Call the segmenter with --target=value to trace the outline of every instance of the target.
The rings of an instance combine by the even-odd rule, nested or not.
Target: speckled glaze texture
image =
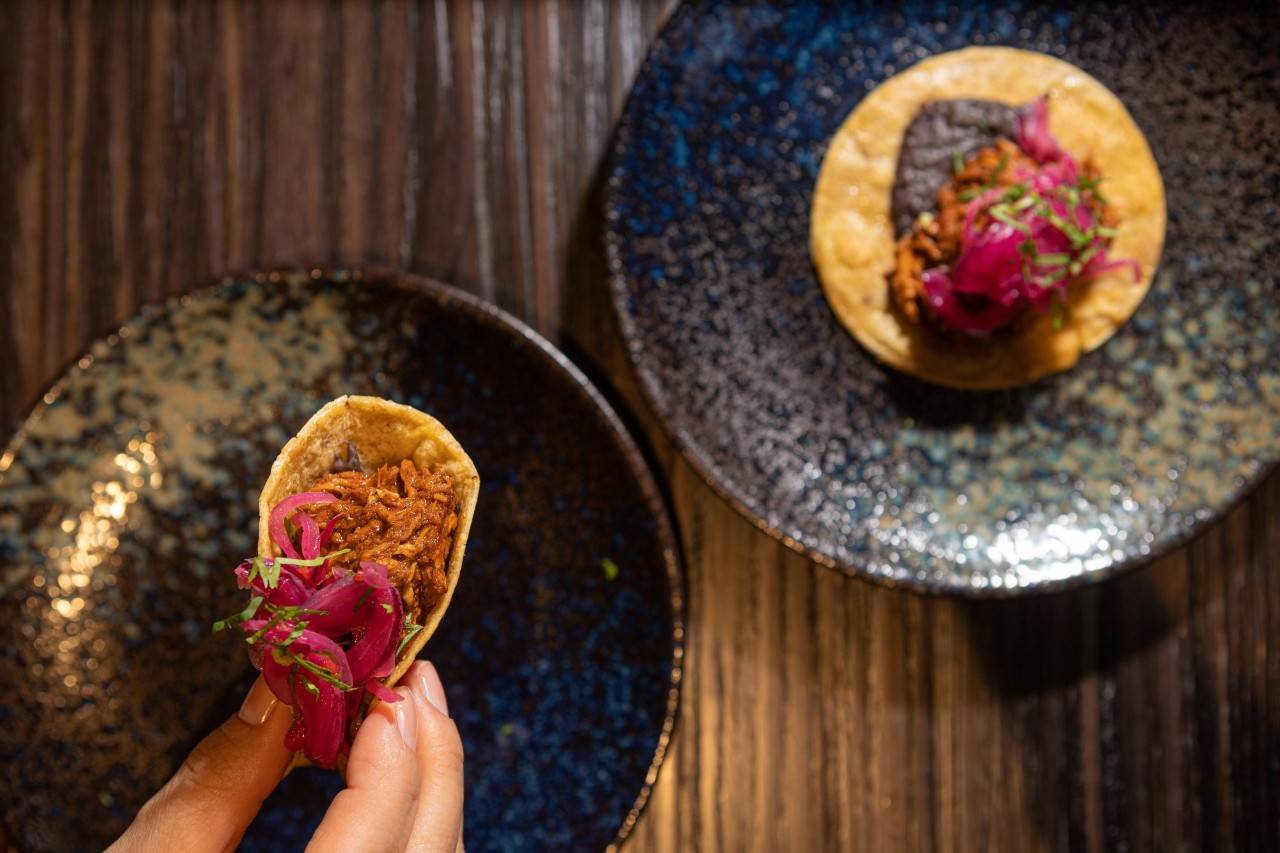
[[[1118,14],[1101,6],[1053,9],[1033,4],[772,4],[694,2],[679,9],[658,39],[639,76],[616,138],[607,193],[608,246],[615,306],[641,385],[691,460],[716,488],[764,529],[827,564],[916,589],[982,595],[1053,589],[1104,576],[1173,546],[1221,513],[1266,471],[1280,451],[1280,323],[1276,271],[1280,264],[1280,8],[1137,4]],[[867,91],[915,62],[940,52],[981,44],[1017,46],[1058,56],[1090,72],[1122,98],[1153,146],[1167,188],[1169,218],[1165,256],[1147,299],[1114,339],[1066,373],[1011,392],[950,392],[907,379],[875,363],[839,325],[823,297],[808,255],[808,205],[828,139]]]
[[[649,470],[615,415],[579,371],[534,333],[495,309],[451,289],[407,277],[338,271],[239,277],[141,316],[91,349],[47,395],[0,457],[0,798],[10,837],[29,850],[100,849],[118,833],[200,737],[235,710],[253,675],[241,642],[209,631],[211,622],[241,606],[231,568],[255,547],[257,494],[281,446],[323,402],[341,393],[377,394],[438,414],[475,460],[483,482],[463,575],[450,609],[424,654],[439,666],[467,752],[466,842],[468,851],[601,849],[629,833],[654,781],[673,723],[683,648],[682,585],[673,533]],[[335,773],[310,768],[289,775],[248,832],[243,850],[301,850],[342,781]]]

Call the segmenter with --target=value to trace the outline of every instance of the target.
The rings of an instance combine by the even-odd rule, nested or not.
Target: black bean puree
[[[891,199],[891,210],[896,233],[900,235],[908,231],[920,214],[936,210],[936,195],[952,176],[956,151],[963,159],[992,144],[1000,137],[1015,139],[1018,108],[991,101],[972,99],[947,99],[928,103],[921,108],[906,129],[899,157]]]

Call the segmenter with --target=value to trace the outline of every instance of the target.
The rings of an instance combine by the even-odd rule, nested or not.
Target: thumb
[[[200,742],[165,786],[145,804],[126,833],[111,846],[110,851],[162,851],[181,850],[191,853],[229,849],[237,843],[259,808],[284,775],[292,755],[282,744],[292,721],[292,709],[277,700],[261,677],[257,678],[238,713]]]

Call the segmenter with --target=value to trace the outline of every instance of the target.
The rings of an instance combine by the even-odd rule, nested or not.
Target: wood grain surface
[[[561,0],[347,4],[283,1],[256,3],[23,2],[0,5],[0,427],[9,430],[66,362],[145,303],[189,290],[222,270],[287,263],[386,263],[450,280],[513,311],[559,343],[632,411],[665,470],[682,535],[689,578],[688,671],[675,741],[651,802],[627,846],[632,850],[1105,851],[1276,849],[1280,835],[1280,479],[1276,475],[1222,523],[1158,564],[1088,591],[1017,602],[967,603],[891,591],[817,567],[767,538],[711,492],[679,457],[639,397],[607,305],[598,189],[611,129],[666,2]]]

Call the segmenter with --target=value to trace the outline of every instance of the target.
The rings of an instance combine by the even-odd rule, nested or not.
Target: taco
[[[1008,48],[971,48],[932,57],[887,80],[860,102],[833,137],[816,183],[811,214],[811,253],[824,293],[840,321],[866,349],[886,364],[929,382],[962,389],[999,389],[1023,384],[1068,368],[1105,341],[1132,315],[1148,290],[1162,250],[1166,217],[1162,179],[1147,142],[1118,97],[1080,69],[1050,56]]]
[[[244,634],[252,659],[277,697],[294,708],[294,724],[285,743],[304,761],[326,767],[341,766],[361,720],[374,700],[399,701],[393,687],[437,628],[458,581],[479,487],[479,477],[468,455],[439,421],[413,408],[374,397],[344,396],[324,405],[282,449],[260,494],[258,555],[237,567],[238,584],[251,593],[246,610],[216,625],[215,629],[236,628]]]

